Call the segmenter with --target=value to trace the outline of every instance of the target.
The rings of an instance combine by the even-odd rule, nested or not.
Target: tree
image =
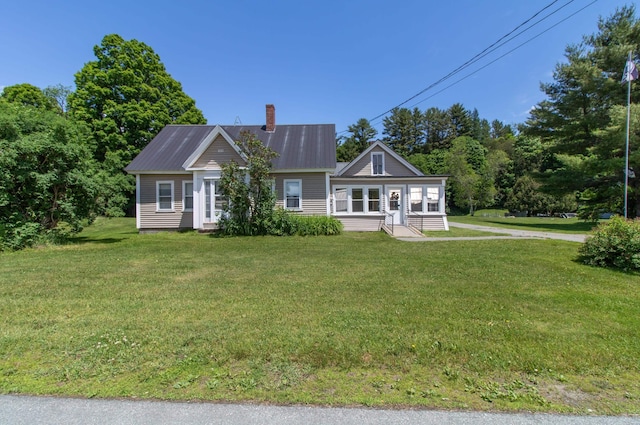
[[[417,108],[410,110],[406,108],[394,108],[390,116],[384,118],[383,123],[384,127],[383,132],[384,136],[383,141],[402,156],[407,157],[414,153],[421,152],[425,138],[425,123],[424,116],[421,111]]]
[[[368,147],[370,143],[377,135],[377,130],[371,126],[368,120],[364,118],[360,118],[356,123],[349,126],[348,131],[352,134],[344,140],[339,140],[336,153],[337,155],[337,160],[343,162],[349,162],[354,159]]]
[[[80,230],[84,222],[93,218],[95,211],[95,199],[100,188],[95,176],[96,165],[92,158],[89,133],[84,126],[68,120],[53,112],[32,106],[24,106],[0,101],[0,235],[1,245],[13,249],[28,246],[43,238],[54,240]]]
[[[89,62],[75,75],[76,91],[69,97],[69,107],[74,117],[87,123],[96,136],[97,142],[96,159],[102,162],[107,152],[117,152],[124,161],[130,161],[148,144],[163,127],[169,124],[202,124],[206,123],[201,111],[196,108],[194,101],[183,92],[180,83],[173,79],[151,47],[135,39],[126,41],[118,35],[112,34],[104,37],[100,46],[94,46],[94,53],[98,60]]]
[[[469,208],[469,214],[473,215],[477,208],[489,206],[493,204],[495,189],[492,175],[487,166],[486,151],[479,142],[467,137],[459,137],[452,142],[451,148],[447,153],[445,161],[450,177],[453,201],[456,208]]]
[[[53,101],[60,113],[66,114],[67,110],[68,98],[72,92],[72,88],[67,86],[63,86],[62,83],[54,86],[49,86],[44,89],[43,92],[47,97]]]
[[[180,83],[173,79],[151,47],[137,40],[125,40],[118,35],[112,34],[104,37],[100,46],[94,46],[94,52],[97,60],[88,62],[75,76],[76,91],[69,96],[69,111],[74,118],[87,123],[95,138],[94,156],[98,162],[104,164],[106,175],[111,175],[116,181],[109,184],[114,190],[113,196],[107,198],[106,210],[115,214],[125,206],[114,202],[119,199],[133,199],[134,181],[130,176],[122,179],[123,169],[153,138],[167,124],[203,124],[207,122],[192,99],[183,92]]]
[[[609,18],[599,20],[597,33],[583,38],[583,43],[566,47],[566,63],[557,64],[554,74],[554,82],[540,85],[547,98],[534,107],[523,129],[526,135],[539,137],[547,153],[541,165],[542,176],[540,189],[559,198],[579,191],[583,210],[586,215],[593,215],[600,208],[611,208],[621,213],[620,188],[622,182],[620,162],[615,157],[620,158],[620,147],[606,151],[600,148],[613,139],[611,131],[623,131],[614,121],[618,110],[615,105],[626,106],[626,86],[619,84],[625,61],[629,51],[638,52],[640,47],[640,22],[635,16],[635,7],[620,8]],[[640,89],[637,84],[632,84],[632,103],[640,102]],[[633,215],[640,214],[640,207],[634,199]]]
[[[0,97],[8,102],[26,106],[31,106],[38,109],[49,110],[55,110],[55,103],[39,88],[33,85],[26,83],[5,87]]]
[[[276,152],[266,146],[252,133],[244,131],[236,142],[246,157],[246,169],[234,161],[222,165],[221,190],[228,202],[225,208],[225,214],[221,221],[221,227],[225,233],[235,235],[264,235],[268,233],[275,205],[275,197],[271,188],[273,180],[271,176],[272,160],[277,156]]]

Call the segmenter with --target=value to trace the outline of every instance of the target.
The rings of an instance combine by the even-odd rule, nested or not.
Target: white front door
[[[386,210],[393,216],[393,224],[404,224],[404,192],[402,187],[388,187],[387,190]]]

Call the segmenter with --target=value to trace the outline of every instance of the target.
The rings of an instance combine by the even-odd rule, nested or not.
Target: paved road
[[[170,424],[193,425],[253,425],[285,425],[292,424],[319,425],[329,424],[352,425],[370,424],[379,425],[439,424],[472,425],[628,425],[640,423],[640,417],[575,416],[539,414],[512,414],[469,412],[452,412],[425,410],[382,410],[358,408],[327,408],[292,406],[293,407],[242,404],[186,403],[149,401],[78,399],[21,396],[0,396],[0,425],[99,425],[166,425]]]

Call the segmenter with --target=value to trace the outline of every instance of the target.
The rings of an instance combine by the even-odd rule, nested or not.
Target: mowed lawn
[[[576,261],[579,244],[548,240],[491,240],[409,243],[394,240],[382,233],[348,233],[333,237],[291,237],[221,238],[191,232],[138,235],[132,219],[101,219],[70,245],[0,254],[0,392],[100,397],[122,397],[383,406],[403,406],[468,409],[552,411],[609,414],[640,413],[640,276],[583,266]]]

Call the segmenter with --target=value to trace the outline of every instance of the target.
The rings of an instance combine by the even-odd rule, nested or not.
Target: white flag
[[[622,83],[637,80],[639,76],[637,67],[633,61],[627,60],[625,68],[623,74]]]

